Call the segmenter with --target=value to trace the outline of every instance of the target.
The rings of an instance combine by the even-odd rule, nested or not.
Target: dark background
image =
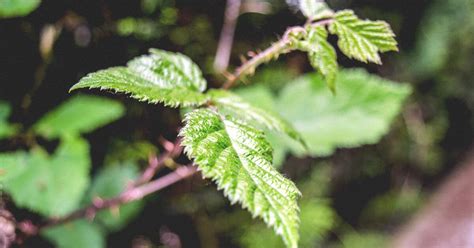
[[[352,8],[362,17],[385,20],[392,25],[400,45],[400,52],[384,54],[382,66],[357,63],[340,56],[339,61],[344,67],[366,67],[369,71],[387,78],[412,84],[414,92],[404,111],[394,124],[391,133],[384,137],[380,144],[353,149],[341,149],[327,160],[334,166],[328,196],[336,212],[343,222],[358,230],[376,230],[389,235],[422,205],[424,200],[457,165],[469,149],[474,137],[473,128],[474,95],[472,89],[474,52],[473,37],[473,18],[458,14],[455,6],[465,3],[472,16],[472,1],[430,1],[426,0],[380,1],[373,0],[345,1],[335,0],[328,3],[335,9]],[[140,1],[120,0],[66,0],[60,1],[44,0],[38,9],[26,17],[0,20],[0,98],[14,106],[11,121],[28,127],[47,112],[71,96],[67,90],[87,73],[112,66],[124,64],[133,57],[147,52],[150,47],[182,52],[189,56],[201,66],[211,86],[218,87],[224,78],[213,72],[211,67],[222,23],[225,1],[211,0],[187,0],[165,1],[155,10],[143,9]],[[223,218],[240,225],[232,216],[239,212],[238,207],[230,206],[210,183],[194,178],[163,191],[149,199],[145,208],[125,229],[108,236],[108,247],[127,247],[141,242],[158,246],[164,242],[159,233],[168,232],[176,234],[184,247],[212,247],[213,242],[205,243],[202,237],[218,240],[219,247],[241,247],[232,230],[216,230],[216,219]],[[126,141],[145,140],[159,147],[160,136],[173,140],[180,122],[178,111],[167,109],[159,105],[147,105],[120,96],[92,91],[92,93],[118,99],[127,106],[127,117],[85,136],[90,141],[94,168],[93,172],[102,165],[110,144],[117,138]],[[282,34],[286,27],[303,23],[303,18],[280,1],[272,1],[273,11],[268,14],[244,14],[239,18],[231,63],[232,68],[240,64],[239,55],[256,48],[263,48]],[[413,207],[406,210],[394,210],[383,216],[362,216],[369,203],[377,197],[389,192],[401,192],[407,183],[419,191]],[[290,157],[283,169],[297,180],[301,180],[312,165],[324,159],[298,159]],[[48,55],[42,56],[38,47],[41,40],[43,27],[51,24],[60,26],[61,30]],[[303,72],[312,70],[303,55],[296,53],[284,57],[277,64]],[[116,26],[124,18],[134,18],[150,25],[126,34]],[[5,151],[26,148],[20,137],[19,140],[0,142],[0,150]],[[423,135],[423,143],[411,136],[404,123],[410,116],[414,118],[414,132]],[[39,217],[24,210],[17,209],[11,202],[9,206],[18,219]],[[38,237],[26,240],[26,246],[33,247],[51,246],[47,241]],[[336,227],[323,243],[327,245],[338,240],[338,233],[344,233],[346,228]],[[444,50],[446,55],[438,61],[426,60],[434,50]],[[367,167],[371,160],[382,166],[373,172]],[[176,15],[170,17],[163,13],[164,8],[173,9]],[[57,144],[39,140],[46,147],[53,149]],[[239,221],[248,223],[251,217],[243,215]],[[422,38],[445,39],[438,42]],[[207,229],[214,229],[213,233],[205,234]],[[195,206],[190,210],[185,207],[190,205]]]

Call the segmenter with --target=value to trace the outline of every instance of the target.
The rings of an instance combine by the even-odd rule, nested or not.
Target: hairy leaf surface
[[[273,168],[272,163],[272,149],[262,132],[244,123],[238,121],[228,116],[224,117],[210,109],[199,109],[187,114],[185,119],[186,123],[180,134],[183,138],[183,143],[186,153],[192,158],[199,167],[204,177],[210,178],[216,182],[219,188],[224,190],[224,194],[230,199],[232,203],[239,202],[255,216],[262,217],[269,226],[273,226],[276,232],[281,235],[288,247],[296,247],[298,242],[298,226],[299,222],[297,200],[300,194],[296,186]]]
[[[0,154],[0,182],[3,186],[5,191],[9,193],[13,198],[18,206],[28,208],[43,215],[56,217],[65,215],[77,208],[89,182],[89,177],[88,177],[90,165],[88,145],[85,141],[79,138],[70,137],[63,140],[53,156],[50,156],[41,150],[33,150],[28,153],[24,152],[20,152],[4,154]]]
[[[139,100],[151,103],[156,103],[161,102],[168,106],[176,107],[179,106],[189,106],[200,105],[206,102],[207,98],[202,92],[206,87],[206,83],[198,67],[187,57],[181,54],[167,52],[155,49],[151,49],[151,54],[138,57],[129,62],[126,67],[114,67],[89,74],[72,87],[71,90],[82,88],[98,88],[104,90],[111,90],[130,94],[130,96]]]
[[[86,133],[109,123],[123,116],[125,110],[123,106],[118,102],[104,98],[92,96],[79,95],[69,99],[54,110],[45,115],[34,127],[34,130],[45,137],[50,138],[55,138],[66,135]]]
[[[334,17],[334,21],[330,24],[329,29],[332,34],[338,35],[338,45],[343,53],[349,57],[365,62],[372,62],[380,64],[382,63],[378,52],[397,51],[398,49],[394,34],[389,25],[383,21],[378,21],[362,20],[357,17],[352,10],[344,10],[336,13]]]
[[[259,125],[267,129],[285,134],[299,142],[304,146],[304,142],[301,136],[292,126],[289,122],[280,117],[278,113],[256,107],[247,102],[237,95],[228,91],[220,90],[211,90],[209,93],[213,101],[222,112],[230,114],[237,117]]]

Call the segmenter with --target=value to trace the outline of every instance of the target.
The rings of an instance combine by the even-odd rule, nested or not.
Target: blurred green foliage
[[[29,152],[20,152],[0,154],[0,166],[2,173],[0,180],[4,188],[13,198],[18,206],[25,207],[46,216],[53,216],[57,217],[65,215],[73,211],[78,206],[83,194],[88,186],[89,180],[88,175],[90,167],[89,148],[86,141],[77,137],[68,137],[63,139],[60,145],[51,157],[45,151],[40,148],[33,149]]]
[[[11,110],[11,106],[8,104],[4,102],[0,101],[0,139],[7,138],[12,136],[16,133],[17,129],[14,125],[8,123],[8,118],[10,114]]]
[[[309,69],[305,56],[293,55],[271,64],[247,81],[253,85],[240,87],[236,92],[244,98],[260,106],[301,121],[310,120],[318,124],[322,118],[328,131],[303,130],[310,134],[307,142],[312,145],[310,151],[313,156],[326,158],[302,158],[303,151],[288,140],[282,140],[270,133],[269,138],[275,145],[275,161],[286,176],[295,179],[304,196],[302,200],[301,247],[384,247],[394,229],[424,205],[427,194],[451,169],[472,138],[474,124],[473,61],[474,43],[472,34],[474,27],[472,0],[434,0],[422,4],[427,11],[412,13],[398,3],[352,3],[358,13],[370,9],[368,16],[389,19],[403,44],[399,56],[391,54],[383,58],[385,64],[380,68],[367,66],[368,70],[394,80],[413,82],[413,94],[398,118],[393,114],[409,91],[406,87],[389,83],[393,102],[385,104],[374,103],[380,96],[370,95],[371,87],[364,87],[365,81],[376,81],[372,87],[380,87],[379,78],[360,76],[339,79],[337,94],[332,97],[321,78],[310,76],[293,80]],[[46,216],[62,215],[91,202],[92,198],[116,195],[137,172],[137,163],[144,164],[149,154],[157,152],[157,136],[171,137],[175,134],[173,113],[161,114],[162,108],[154,106],[151,110],[141,105],[133,106],[134,114],[147,120],[133,125],[129,115],[119,131],[99,128],[123,116],[125,108],[104,99],[73,104],[70,117],[60,117],[70,111],[63,106],[40,118],[41,122],[31,125],[22,115],[23,109],[5,93],[11,104],[0,102],[0,137],[3,150],[0,156],[0,181],[2,189],[21,207]],[[179,187],[163,200],[153,200],[153,213],[144,209],[144,202],[101,213],[93,222],[81,220],[46,230],[43,235],[59,247],[103,247],[126,232],[147,233],[126,224],[134,218],[153,221],[154,227],[168,226],[184,240],[189,239],[203,247],[277,247],[284,244],[269,229],[253,220],[237,207],[231,206],[218,192],[193,180],[192,187]],[[203,1],[200,7],[189,1],[144,0],[127,6],[138,6],[138,10],[112,15],[113,33],[103,35],[104,24],[94,19],[89,24],[95,40],[90,46],[94,49],[106,44],[125,43],[119,48],[107,50],[107,54],[125,52],[128,58],[112,57],[105,62],[99,59],[79,69],[77,77],[94,69],[106,67],[120,59],[120,64],[152,44],[189,55],[202,66],[211,85],[220,85],[221,76],[212,74],[212,64],[220,22],[222,6]],[[271,2],[279,6],[266,16],[242,16],[238,25],[234,58],[249,49],[256,50],[264,47],[288,26],[296,22],[281,1]],[[0,4],[1,17],[27,15],[40,1],[5,1]],[[64,29],[58,41],[51,74],[57,73],[57,66],[73,66],[64,62],[64,56],[79,56],[67,51],[68,29]],[[31,29],[38,34],[41,24],[52,22],[35,17],[14,28],[32,36]],[[338,114],[330,116],[326,115],[335,101],[342,110],[351,110],[353,115]],[[136,140],[134,135],[124,132],[138,128],[147,140]],[[42,192],[51,192],[64,196],[57,202]],[[331,6],[347,7],[350,2],[328,1]],[[385,135],[390,120],[394,120],[392,131]],[[372,126],[380,132],[368,133],[363,131]],[[65,91],[50,98],[65,99]],[[104,135],[113,136],[110,144],[103,140]],[[49,110],[39,108],[35,114],[39,116]],[[334,136],[334,120],[341,124]],[[341,65],[362,66],[342,60]],[[161,242],[155,237],[150,237],[156,245]],[[36,50],[37,44],[35,39],[30,45]],[[128,113],[133,108],[125,101]],[[360,120],[360,114],[372,117]],[[89,155],[88,142],[94,154]],[[369,94],[356,94],[363,89]],[[295,111],[303,105],[305,111]],[[73,101],[90,97],[80,96]],[[231,62],[239,65],[238,58]],[[353,149],[343,148],[364,145]],[[84,113],[94,118],[84,118]],[[293,83],[298,90],[291,90]],[[18,3],[27,4],[16,8]],[[180,221],[172,220],[179,215]]]
[[[0,3],[0,18],[7,18],[20,16],[24,16],[28,14],[37,8],[41,2],[41,0],[2,0]]]
[[[82,248],[86,247],[93,248],[98,248],[105,247],[105,240],[100,227],[86,220],[80,220],[76,221],[51,228],[44,231],[43,235],[54,242],[57,247],[72,248]]]
[[[281,161],[281,157],[289,150],[298,155],[326,156],[330,155],[339,147],[355,147],[365,144],[372,144],[378,142],[383,135],[388,131],[390,124],[395,116],[399,112],[404,101],[411,91],[408,86],[398,84],[373,76],[361,70],[349,70],[340,72],[337,76],[338,93],[334,96],[328,93],[323,79],[317,74],[308,75],[287,84],[277,96],[261,85],[246,87],[239,92],[244,98],[258,106],[278,112],[286,119],[301,133],[309,148],[309,154],[305,154],[304,148],[290,141],[272,136],[270,140],[274,142],[273,147],[276,147],[277,161]]]
[[[108,99],[91,96],[79,95],[68,100],[56,109],[47,114],[37,122],[33,128],[35,132],[44,137],[51,139],[62,137],[66,135],[78,135],[83,133],[87,133],[119,118],[124,115],[124,107],[119,103]]]

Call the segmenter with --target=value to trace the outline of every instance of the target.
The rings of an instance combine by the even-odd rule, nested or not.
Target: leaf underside
[[[324,92],[325,85],[323,79],[316,74],[309,74],[293,82],[283,89],[277,102],[276,107],[284,118],[290,120],[297,131],[302,134],[309,148],[310,155],[317,156],[323,156],[332,154],[336,148],[347,148],[360,146],[366,144],[373,144],[379,141],[389,130],[390,125],[396,115],[400,112],[403,102],[409,95],[411,91],[409,86],[392,82],[370,74],[363,70],[341,70],[337,77],[338,93],[334,96],[329,95]],[[297,153],[304,154],[305,152],[293,145]]]
[[[297,247],[298,239],[299,210],[297,203],[300,193],[294,184],[274,169],[272,165],[272,149],[262,132],[246,124],[229,117],[225,117],[209,109],[199,109],[187,114],[185,119],[186,123],[180,134],[183,138],[183,143],[186,153],[196,162],[204,177],[209,178],[216,182],[219,189],[223,189],[224,193],[233,203],[238,202],[255,216],[259,216],[280,235],[289,247]]]

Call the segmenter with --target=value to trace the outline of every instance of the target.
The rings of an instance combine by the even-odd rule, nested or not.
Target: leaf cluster
[[[337,72],[337,66],[335,49],[327,42],[327,30],[319,26],[310,30],[309,35],[297,47],[311,49],[309,54],[325,77],[341,84],[337,99],[327,96],[321,88],[321,78],[316,75],[309,75],[290,84],[281,93],[281,108],[273,109],[263,107],[259,102],[245,100],[236,94],[225,90],[213,89],[206,91],[206,82],[196,65],[183,55],[178,53],[174,54],[154,49],[150,50],[150,54],[131,60],[126,67],[116,67],[89,74],[71,89],[90,88],[106,89],[129,94],[134,98],[152,103],[161,102],[170,107],[192,107],[196,108],[185,115],[185,125],[180,133],[186,153],[198,167],[204,177],[212,179],[232,203],[239,203],[254,215],[260,217],[280,235],[288,247],[298,247],[299,208],[297,203],[300,193],[294,184],[275,169],[274,152],[272,146],[280,149],[280,154],[288,149],[300,154],[315,155],[328,155],[337,147],[349,147],[376,142],[387,130],[390,122],[398,111],[403,100],[410,92],[409,88],[394,85],[377,77],[373,77],[362,71]],[[373,125],[376,131],[363,132],[359,130]],[[361,122],[351,127],[345,124],[355,119]],[[347,122],[339,118],[347,114]],[[297,116],[288,111],[299,111]],[[378,111],[376,105],[385,106]],[[313,106],[309,111],[306,106]]]
[[[50,140],[59,140],[59,145],[51,154],[43,147],[35,143],[29,150],[4,153],[0,153],[0,183],[3,191],[9,194],[17,206],[26,208],[43,216],[53,218],[65,216],[98,198],[114,197],[123,191],[129,181],[137,177],[138,173],[135,165],[131,162],[112,165],[103,168],[93,180],[90,179],[91,165],[88,142],[81,135],[92,131],[116,120],[123,116],[125,111],[124,107],[118,102],[104,98],[92,96],[76,95],[45,115],[29,129],[24,132]],[[93,222],[81,220],[51,228],[46,229],[41,233],[60,247],[104,247],[105,242],[104,236],[107,232],[116,230],[122,226],[142,208],[144,202],[138,201],[119,207],[120,214],[114,214],[110,212],[101,212]],[[0,131],[4,138],[9,138],[23,131],[19,128],[5,122],[11,109],[3,102],[0,106]]]

